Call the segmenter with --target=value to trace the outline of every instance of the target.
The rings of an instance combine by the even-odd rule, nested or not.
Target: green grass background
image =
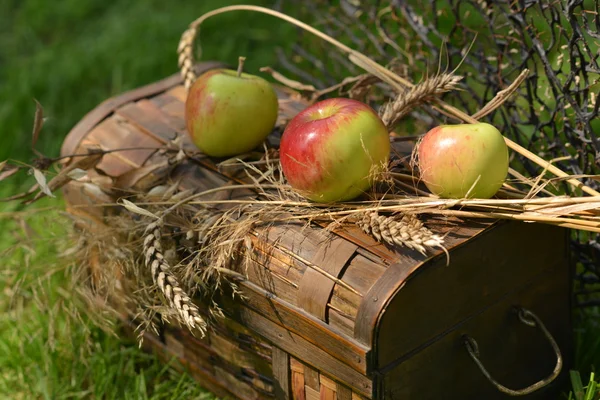
[[[62,0],[51,2],[43,0],[1,0],[0,8],[0,161],[9,158],[29,163],[34,157],[30,149],[31,133],[36,98],[43,105],[47,119],[36,148],[47,156],[57,156],[64,136],[85,114],[107,98],[158,80],[177,72],[176,49],[180,35],[192,20],[207,11],[225,5],[239,3],[270,5],[268,1],[239,2],[216,0],[189,1],[139,0]],[[187,399],[212,397],[188,377],[160,363],[152,356],[141,352],[135,343],[108,334],[93,325],[85,316],[65,313],[71,300],[70,269],[57,255],[66,249],[57,245],[68,231],[61,213],[62,201],[59,197],[25,208],[16,203],[0,203],[0,369],[0,399],[66,399],[89,398],[118,399]],[[219,60],[235,64],[239,55],[247,56],[245,71],[257,73],[260,66],[276,64],[275,46],[294,43],[295,29],[268,16],[234,12],[208,21],[202,28],[203,59]],[[577,327],[577,367],[587,373],[600,359],[597,318],[591,317]],[[0,196],[4,197],[31,183],[33,179],[24,173],[0,184]]]

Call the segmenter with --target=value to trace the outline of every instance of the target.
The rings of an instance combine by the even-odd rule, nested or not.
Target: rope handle
[[[517,308],[519,320],[523,323],[528,326],[540,329],[550,343],[556,355],[557,361],[553,371],[549,376],[525,388],[515,390],[507,388],[496,381],[485,368],[479,358],[479,350],[478,345],[474,338],[467,335],[463,335],[463,343],[470,356],[479,368],[483,374],[500,392],[513,396],[521,396],[526,395],[538,390],[554,381],[560,373],[563,365],[563,359],[559,348],[555,340],[540,319],[532,312],[524,308]]]

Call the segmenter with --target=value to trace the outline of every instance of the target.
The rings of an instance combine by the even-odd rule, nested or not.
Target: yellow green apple
[[[475,123],[473,124],[443,125],[435,127],[425,134],[418,146],[418,156],[420,175],[421,179],[431,192],[443,198],[480,198],[485,199],[493,197],[505,181],[509,167],[508,149],[503,136],[496,127],[486,123]]]
[[[196,146],[206,155],[216,157],[227,157],[251,151],[260,145],[272,131],[277,120],[278,108],[278,101],[276,93],[270,83],[263,78],[249,74],[227,69],[216,69],[207,72],[197,78],[189,90],[185,105],[185,119],[188,133]]]

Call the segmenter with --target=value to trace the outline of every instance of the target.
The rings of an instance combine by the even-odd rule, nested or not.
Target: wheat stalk
[[[161,240],[161,234],[162,220],[158,220],[153,222],[146,227],[144,243],[143,247],[145,258],[145,264],[151,271],[153,280],[168,300],[170,304],[178,313],[182,320],[191,330],[196,328],[201,332],[202,338],[205,334],[207,325],[204,319],[200,316],[198,308],[191,300],[179,283],[178,279],[174,276],[169,265],[165,259],[162,251]]]
[[[444,240],[442,236],[435,234],[431,231],[413,214],[403,214],[398,217],[387,217],[379,214],[375,211],[363,212],[356,223],[364,232],[372,236],[380,242],[384,242],[393,245],[398,245],[407,247],[416,250],[425,255],[427,249],[440,248],[445,250],[443,246]]]
[[[383,121],[389,131],[393,130],[400,120],[413,109],[419,105],[432,100],[444,93],[455,89],[462,76],[452,75],[454,74],[443,73],[427,79],[413,87],[409,90],[398,94],[395,100],[389,102],[383,106],[380,113]]]

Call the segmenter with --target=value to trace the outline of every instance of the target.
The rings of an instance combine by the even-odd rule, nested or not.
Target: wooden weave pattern
[[[314,399],[329,400],[361,400],[365,398],[350,389],[344,385],[331,379],[317,370],[309,366],[294,358],[291,358],[290,371],[291,369],[292,399],[297,400],[310,400]]]

